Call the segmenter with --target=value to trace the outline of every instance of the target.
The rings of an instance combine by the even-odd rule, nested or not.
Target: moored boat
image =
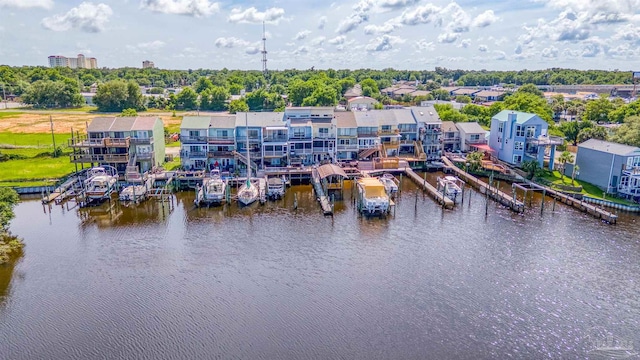
[[[221,204],[225,199],[227,191],[227,182],[221,177],[219,169],[213,169],[208,176],[203,179],[203,185],[198,188],[196,198],[194,201],[197,206],[204,204]]]
[[[257,185],[251,182],[250,178],[247,178],[246,182],[242,185],[238,191],[237,195],[237,199],[240,204],[245,206],[249,205],[257,200],[259,195],[259,191]]]
[[[285,182],[283,177],[271,177],[267,179],[267,195],[269,199],[280,199],[284,196],[285,190]]]
[[[85,194],[88,200],[100,200],[108,198],[117,188],[118,175],[113,172],[115,171],[109,171],[104,167],[95,167],[89,170],[88,177],[85,181]]]
[[[446,176],[437,178],[437,190],[455,202],[459,201],[460,194],[462,193],[464,185],[464,181],[455,176]]]
[[[386,173],[382,175],[379,179],[383,184],[385,188],[386,193],[391,197],[393,196],[397,193],[398,189],[398,185],[399,183],[397,179],[391,174]]]
[[[384,184],[379,179],[370,177],[362,178],[357,181],[358,197],[358,208],[361,213],[368,215],[382,215],[387,213],[390,207],[390,199],[386,192]]]
[[[119,200],[125,202],[139,202],[145,200],[147,197],[147,190],[146,186],[142,185],[131,185],[126,187],[119,192]]]

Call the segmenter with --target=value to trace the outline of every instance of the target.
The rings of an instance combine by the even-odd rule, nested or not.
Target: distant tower
[[[266,78],[268,70],[267,69],[267,58],[266,41],[266,37],[265,24],[263,21],[263,35],[262,39],[263,47],[261,52],[262,54],[262,68],[263,74]]]

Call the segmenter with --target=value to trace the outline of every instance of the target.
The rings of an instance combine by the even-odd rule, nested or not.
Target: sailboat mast
[[[247,176],[247,183],[249,186],[250,182],[250,178],[252,174],[251,171],[250,151],[249,150],[249,142],[248,121],[248,113],[245,112],[245,125],[247,140],[246,138],[247,158],[247,169],[248,167]]]

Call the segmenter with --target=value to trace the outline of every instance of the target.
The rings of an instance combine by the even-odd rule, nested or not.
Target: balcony
[[[526,141],[527,144],[531,144],[537,146],[557,145],[561,145],[564,144],[564,139],[560,137],[552,136],[540,136],[536,138],[527,138]]]
[[[359,148],[357,144],[345,144],[343,145],[337,145],[337,150],[340,151],[357,151]]]
[[[130,138],[128,137],[126,138],[104,138],[104,146],[107,147],[119,147],[128,148],[130,144]]]
[[[73,163],[127,163],[129,160],[129,154],[70,154],[70,161]]]
[[[229,136],[225,137],[208,137],[208,143],[211,144],[234,144],[235,142],[235,138],[232,136]]]
[[[623,170],[623,174],[631,176],[635,176],[640,175],[640,165],[633,166],[623,165],[622,172]]]
[[[180,140],[182,144],[195,144],[193,143],[203,144],[207,143],[208,136],[182,136],[181,135]]]
[[[144,153],[137,153],[136,156],[137,160],[142,161],[149,161],[153,159],[155,154],[154,152],[146,152]]]
[[[381,136],[388,135],[396,135],[400,133],[399,130],[400,129],[386,129],[385,130],[381,130],[377,133]]]
[[[288,136],[286,135],[270,135],[264,137],[263,142],[287,142],[288,138]]]
[[[311,148],[307,149],[295,149],[290,151],[290,154],[294,156],[300,156],[309,155],[313,154],[313,149]]]
[[[89,138],[85,135],[77,137],[74,137],[68,140],[68,146],[71,147],[81,148],[82,147],[104,147],[104,138]]]
[[[318,132],[314,134],[314,139],[334,139],[336,135],[334,134],[320,133]]]
[[[365,131],[359,132],[361,131],[359,131],[357,135],[357,137],[361,137],[359,138],[366,137],[378,137],[379,135],[377,131],[371,131],[373,132]]]
[[[488,143],[486,139],[485,138],[481,138],[479,139],[467,139],[465,140],[465,144],[470,145],[483,145]]]
[[[263,138],[257,137],[252,136],[248,139],[250,143],[261,143],[262,139]],[[247,136],[236,136],[236,141],[239,143],[246,143],[247,139]]]
[[[312,140],[311,134],[307,135],[293,134],[289,136],[289,140]]]
[[[130,138],[130,142],[133,144],[138,145],[149,145],[153,143],[154,141],[153,137],[149,137],[151,138]]]
[[[182,151],[180,154],[181,158],[188,158],[192,159],[199,158],[203,159],[207,157],[207,153],[203,151]]]
[[[277,151],[275,150],[271,150],[269,151],[265,150],[264,153],[264,157],[267,158],[282,158],[287,156],[286,152],[284,152],[281,150]]]
[[[233,156],[233,152],[231,151],[209,151],[207,154],[209,158],[232,158]]]
[[[461,139],[459,136],[455,136],[453,137],[443,137],[441,138],[443,143],[456,143],[460,142],[460,138]]]

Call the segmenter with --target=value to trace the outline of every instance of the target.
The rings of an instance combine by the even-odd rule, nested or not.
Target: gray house
[[[590,139],[578,145],[578,150],[576,158],[576,164],[579,168],[579,173],[576,178],[580,180],[594,184],[608,193],[617,193],[631,197],[636,197],[640,196],[640,148],[594,139]]]

